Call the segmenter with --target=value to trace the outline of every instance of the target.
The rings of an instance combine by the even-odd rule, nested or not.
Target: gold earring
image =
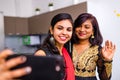
[[[91,38],[94,39],[94,35],[92,34]]]

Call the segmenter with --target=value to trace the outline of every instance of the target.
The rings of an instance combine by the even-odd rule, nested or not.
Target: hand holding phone
[[[31,55],[19,54],[15,54],[10,56],[6,59],[8,60],[14,57],[21,56],[26,56],[27,60],[26,62],[17,66],[11,69],[13,70],[15,69],[24,67],[29,66],[32,68],[32,72],[29,74],[18,78],[16,79],[27,80],[62,80],[64,77],[65,70],[64,69],[65,66],[64,65],[63,57],[61,56],[37,56]]]

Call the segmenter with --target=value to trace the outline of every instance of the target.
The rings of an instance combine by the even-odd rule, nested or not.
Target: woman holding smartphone
[[[66,49],[65,47],[64,49],[64,46],[71,38],[73,30],[73,21],[71,15],[67,13],[61,13],[56,15],[55,15],[52,20],[51,22],[51,26],[50,26],[48,35],[41,47],[39,48],[35,54],[35,55],[40,56],[50,56],[59,55],[63,56],[65,63],[65,75],[63,79],[61,80],[75,80],[74,71],[74,70],[73,66],[72,61]]]

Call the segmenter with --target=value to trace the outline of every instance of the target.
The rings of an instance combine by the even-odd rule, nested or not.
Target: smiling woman
[[[73,26],[73,21],[71,15],[67,13],[60,13],[56,15],[52,18],[51,23],[51,24],[48,35],[43,43],[40,47],[35,54],[37,56],[53,56],[58,55],[63,56],[64,62],[65,60],[65,73],[63,79],[66,80],[75,80],[74,71],[74,70],[73,66],[72,61],[67,51],[64,47],[64,43],[65,44],[71,39]]]
[[[96,73],[96,68],[97,66],[97,71],[99,75],[99,79],[102,80],[109,80],[111,79],[112,67],[112,62],[113,56],[115,52],[116,48],[116,46],[110,41],[109,40],[105,41],[105,45],[102,47],[101,45],[103,41],[103,40],[99,27],[96,17],[89,13],[81,13],[76,19],[74,23],[73,31],[72,44],[72,57],[74,65],[75,71],[76,80],[97,80]]]

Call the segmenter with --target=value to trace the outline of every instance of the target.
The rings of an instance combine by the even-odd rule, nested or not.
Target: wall
[[[120,45],[120,38],[119,36],[120,32],[119,34],[120,26],[120,3],[119,5],[120,1],[118,0],[88,0],[88,12],[93,13],[91,14],[95,15],[98,20],[100,28],[101,31],[104,39],[104,42],[108,39],[112,41],[116,44],[116,48],[117,48],[115,53],[113,61],[112,78],[111,80],[120,80],[120,75],[119,77],[120,71],[120,66],[119,68],[120,60],[120,47],[119,49]],[[103,44],[104,46],[104,43]]]
[[[49,11],[49,7],[48,6],[49,2],[53,2],[54,6],[54,10],[59,9],[63,7],[64,7],[68,6],[72,4],[72,0],[64,0],[64,2],[61,0],[37,0],[33,2],[33,7],[35,11],[35,8],[38,8],[36,7],[40,8],[40,13],[44,13]]]
[[[12,16],[16,16],[15,5],[15,0],[0,0],[0,11],[2,11],[4,15]]]
[[[5,44],[4,39],[5,38],[4,31],[4,19],[3,12],[0,12],[0,50],[4,49],[4,42]]]
[[[15,0],[15,6],[16,12],[16,16],[21,17],[29,17],[33,15],[33,0]]]

